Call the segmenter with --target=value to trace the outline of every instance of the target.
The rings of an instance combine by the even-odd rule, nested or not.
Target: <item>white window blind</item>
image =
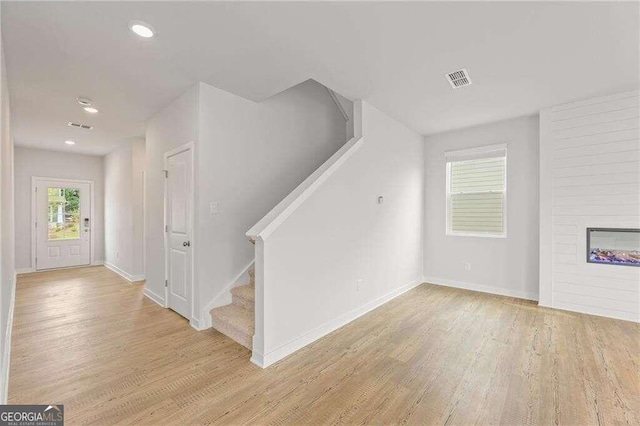
[[[447,164],[447,233],[452,234],[496,236],[505,236],[506,170],[506,145],[495,145],[488,147],[445,153]]]

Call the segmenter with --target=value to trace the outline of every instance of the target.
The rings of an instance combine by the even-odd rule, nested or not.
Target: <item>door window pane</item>
[[[79,201],[80,191],[76,188],[48,188],[48,240],[76,239],[80,239],[80,216]]]

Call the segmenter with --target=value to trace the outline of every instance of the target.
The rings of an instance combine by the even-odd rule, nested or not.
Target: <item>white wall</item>
[[[640,228],[640,93],[634,91],[557,106],[541,111],[540,124],[540,303],[545,306],[640,322],[640,268],[586,263],[586,227],[619,228]]]
[[[144,275],[143,264],[143,217],[142,194],[144,162],[144,140],[132,140],[123,142],[119,147],[104,157],[104,183],[105,205],[104,227],[105,231],[105,264],[130,280],[142,280]]]
[[[538,296],[538,148],[539,133],[537,116],[530,116],[425,137],[425,236],[424,255],[425,281],[440,284],[536,300]],[[446,235],[446,166],[444,151],[489,145],[507,142],[507,238],[467,237]],[[464,262],[471,264],[471,270],[465,270]]]
[[[164,303],[165,276],[164,259],[164,153],[190,142],[198,142],[198,88],[197,84],[149,120],[146,131],[146,154],[145,177],[146,209],[146,256],[147,266],[145,274],[146,278],[145,294],[159,303]],[[194,244],[198,236],[194,235]]]
[[[93,254],[92,262],[102,262],[104,258],[104,223],[103,158],[98,156],[82,155],[64,152],[35,149],[16,146],[15,151],[15,248],[16,255],[15,264],[17,270],[28,270],[32,269],[31,260],[31,204],[32,176],[84,180],[94,180],[94,229],[92,237],[95,250]]]
[[[254,259],[254,250],[244,233],[320,165],[346,141],[345,122],[325,87],[313,81],[307,81],[260,103],[256,103],[201,83],[191,89],[148,121],[146,136],[146,229],[147,295],[160,303],[164,302],[164,279],[163,154],[190,141],[195,143],[195,225],[192,246],[194,250],[194,280],[199,299],[193,318],[194,326],[200,327],[206,324],[204,308],[223,292]],[[218,214],[210,214],[210,202],[218,202]]]
[[[368,104],[361,102],[363,143],[355,145],[349,157],[272,233],[258,244],[264,255],[263,264],[257,266],[258,280],[264,311],[258,319],[254,351],[266,366],[316,339],[394,296],[422,282],[422,266],[424,147],[422,137]],[[384,204],[378,204],[378,196],[384,196]]]
[[[132,243],[134,255],[132,263],[132,275],[143,276],[145,273],[145,255],[144,251],[145,243],[145,216],[145,194],[144,185],[145,187],[146,148],[144,139],[132,142],[132,217],[133,224],[132,239]]]
[[[3,46],[0,38],[0,176],[0,311],[0,404],[6,404],[7,393],[11,338],[11,329],[13,310],[13,302],[15,293],[14,236],[14,163],[13,142],[10,124],[10,108],[6,67]]]
[[[131,244],[131,236],[133,227],[131,206],[132,198],[132,165],[131,144],[125,143],[104,157],[104,184],[105,206],[104,220],[105,236],[105,264],[118,269],[127,273],[131,273],[133,252]]]
[[[245,235],[246,231],[269,211],[346,142],[346,128],[344,119],[324,86],[309,80],[259,103],[255,103],[205,84],[200,84],[200,127],[198,153],[199,168],[198,179],[199,200],[197,211],[199,217],[196,268],[196,276],[200,286],[201,308],[222,292],[254,259],[254,248]],[[218,202],[219,214],[210,214],[210,202]]]
[[[347,120],[345,124],[346,128],[346,140],[348,141],[354,137],[354,103],[340,94],[333,92],[341,106],[347,116]]]

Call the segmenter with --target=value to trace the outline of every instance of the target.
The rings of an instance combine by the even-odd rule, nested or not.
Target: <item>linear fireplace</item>
[[[640,229],[606,228],[587,228],[587,263],[594,263],[631,266],[640,267]]]

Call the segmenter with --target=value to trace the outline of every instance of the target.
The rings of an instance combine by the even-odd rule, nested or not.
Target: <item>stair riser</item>
[[[214,317],[212,320],[212,325],[215,329],[248,349],[252,349],[252,336],[250,336],[237,329],[227,322],[218,320]]]
[[[244,298],[239,296],[233,295],[232,297],[233,303],[245,309],[252,311],[254,311],[255,307],[255,303],[254,300]]]

